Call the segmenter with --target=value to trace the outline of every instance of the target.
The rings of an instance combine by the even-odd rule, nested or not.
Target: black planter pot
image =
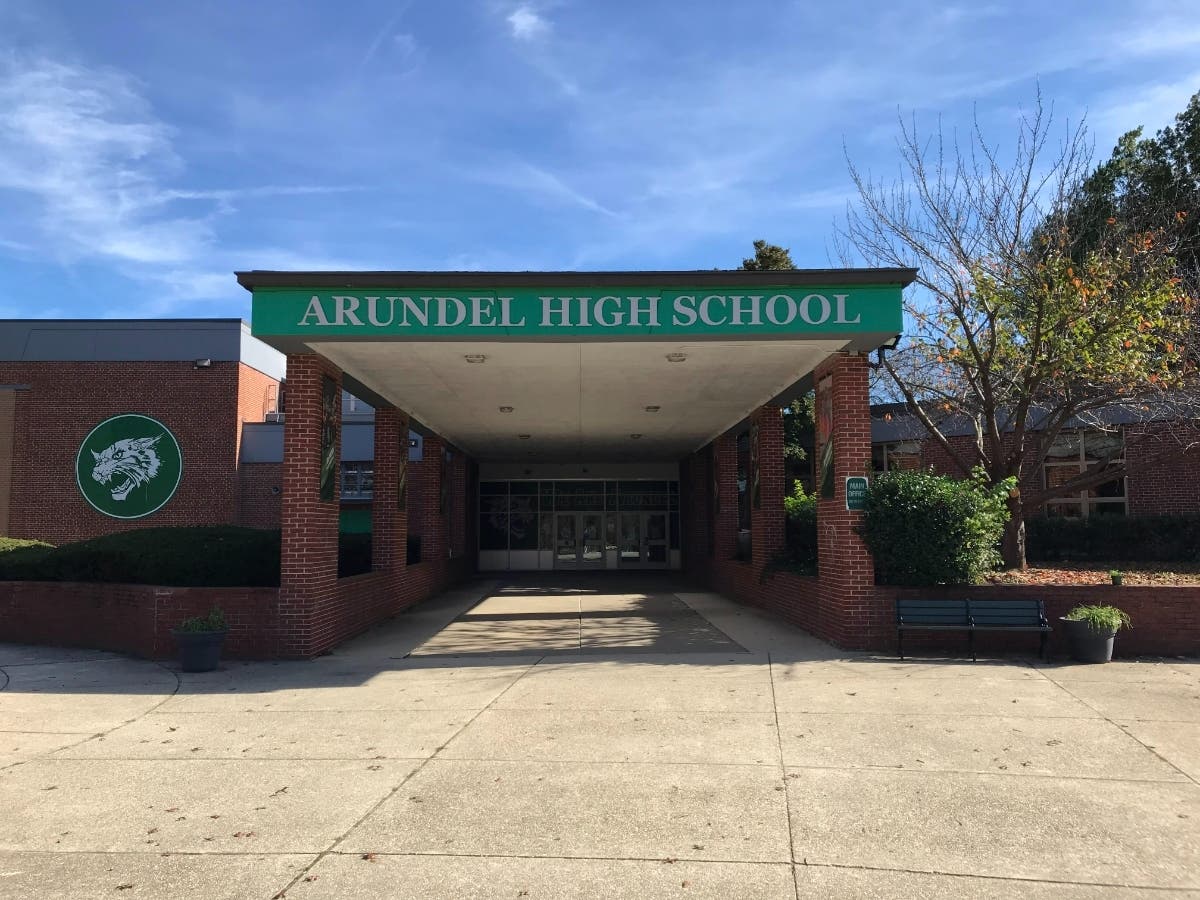
[[[1060,621],[1067,637],[1071,655],[1074,660],[1085,663],[1105,663],[1111,661],[1116,629],[1095,629],[1088,622],[1071,620],[1063,618]]]
[[[205,672],[215,670],[219,663],[223,644],[227,631],[194,632],[172,631],[177,643],[181,667],[184,672]]]

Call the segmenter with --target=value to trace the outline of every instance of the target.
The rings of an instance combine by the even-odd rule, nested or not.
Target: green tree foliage
[[[784,454],[787,479],[789,483],[811,481],[811,456],[815,436],[813,394],[809,394],[792,402],[784,412]],[[743,258],[741,269],[750,271],[796,270],[788,249],[759,239],[753,242],[754,258]]]
[[[1016,480],[1010,478],[993,485],[985,472],[977,468],[970,479],[963,480],[916,471],[889,472],[878,475],[869,487],[861,533],[874,558],[877,580],[884,584],[915,586],[974,583],[1002,560],[997,548],[1008,518],[1007,497]]]
[[[767,243],[765,240],[755,240],[753,244],[755,253],[753,258],[744,258],[742,265],[743,270],[757,271],[770,270],[793,270],[797,268],[791,259],[789,250],[780,246]]]
[[[1086,131],[1078,127],[1061,143],[1052,135],[1051,117],[1040,103],[1019,125],[1014,146],[1003,155],[977,126],[970,141],[920,136],[915,125],[902,125],[899,146],[903,178],[897,183],[877,182],[850,166],[860,196],[839,235],[844,257],[883,266],[914,266],[920,270],[915,287],[905,297],[907,319],[904,340],[896,352],[878,351],[876,366],[891,380],[896,392],[964,475],[980,464],[993,486],[1017,476],[1009,498],[1010,521],[1004,543],[1005,562],[1016,568],[1025,565],[1024,518],[1050,497],[1066,495],[1125,475],[1125,461],[1115,456],[1095,462],[1077,478],[1023,497],[1019,477],[1037,469],[1064,428],[1103,427],[1117,407],[1132,421],[1160,418],[1168,407],[1184,410],[1197,388],[1196,368],[1187,348],[1195,319],[1195,304],[1178,277],[1172,233],[1167,226],[1077,203],[1092,170]],[[948,436],[965,431],[974,435],[968,448]]]
[[[1081,248],[1088,251],[1104,244],[1107,227],[1120,221],[1140,231],[1160,230],[1169,241],[1182,277],[1196,285],[1200,274],[1200,95],[1199,91],[1170,126],[1161,129],[1152,137],[1143,137],[1142,127],[1129,131],[1119,139],[1111,155],[1086,178],[1066,213],[1067,225],[1079,234]]]

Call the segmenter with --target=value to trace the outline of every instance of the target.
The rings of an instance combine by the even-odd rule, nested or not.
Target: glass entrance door
[[[601,568],[605,564],[603,513],[560,512],[555,514],[555,553],[554,562],[556,568]]]
[[[556,513],[555,518],[555,567],[575,567],[578,559],[578,515],[573,513]]]
[[[619,559],[621,567],[667,567],[669,563],[669,542],[667,514],[662,512],[622,512],[620,516],[620,528]]]
[[[648,565],[658,567],[666,567],[668,563],[668,530],[666,513],[643,513],[644,555],[643,561]]]

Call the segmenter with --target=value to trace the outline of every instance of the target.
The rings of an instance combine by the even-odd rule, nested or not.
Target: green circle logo
[[[101,513],[114,518],[135,519],[150,515],[169,502],[182,478],[182,455],[177,441],[169,429],[157,420],[142,415],[128,414],[113,417],[98,424],[81,443],[76,459],[76,478],[80,491],[88,502]]]

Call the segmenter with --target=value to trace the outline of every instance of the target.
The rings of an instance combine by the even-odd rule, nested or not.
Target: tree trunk
[[[1012,490],[1006,499],[1010,517],[1004,528],[1001,550],[1005,568],[1023,570],[1027,567],[1026,554],[1026,535],[1021,496],[1019,487]]]

